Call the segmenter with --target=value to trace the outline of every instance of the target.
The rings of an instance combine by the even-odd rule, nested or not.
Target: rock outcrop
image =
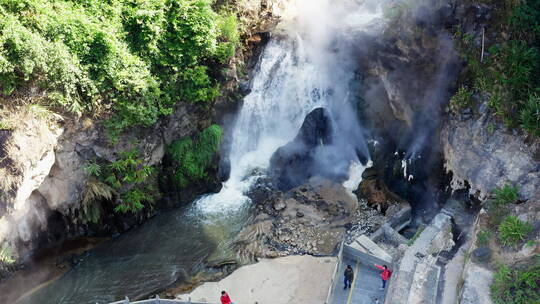
[[[404,202],[404,200],[396,194],[391,191],[385,183],[383,178],[379,176],[376,168],[371,167],[366,169],[362,174],[362,180],[358,188],[355,192],[358,198],[361,199],[365,198],[369,206],[383,212],[393,203],[397,203]]]
[[[48,122],[33,115],[29,112],[21,112],[20,124],[15,131],[2,131],[10,133],[5,135],[3,144],[1,166],[2,179],[1,183],[3,190],[0,196],[0,204],[2,212],[0,216],[0,240],[8,238],[12,240],[17,240],[21,245],[33,248],[30,244],[37,234],[43,233],[47,227],[47,211],[50,207],[46,199],[38,190],[46,180],[56,161],[55,148],[64,129],[58,126],[50,127]]]
[[[158,165],[163,157],[166,145],[176,138],[189,135],[196,131],[200,125],[205,123],[204,117],[193,106],[184,104],[178,106],[173,114],[160,122],[151,129],[137,130],[127,134],[114,146],[106,140],[105,130],[101,124],[95,124],[89,119],[58,121],[46,121],[34,116],[29,117],[5,138],[3,145],[5,152],[3,163],[5,167],[4,183],[11,181],[7,191],[3,193],[0,204],[4,211],[0,216],[0,243],[7,242],[15,253],[20,256],[31,252],[39,245],[57,241],[67,236],[75,236],[88,234],[86,221],[79,216],[77,211],[89,177],[84,168],[92,161],[98,158],[110,161],[116,160],[120,151],[135,149],[140,152],[140,156],[147,165]],[[103,231],[115,232],[116,227],[108,227],[112,223],[103,223]]]
[[[470,187],[470,193],[481,199],[485,198],[496,188],[509,183],[518,187],[521,198],[525,200],[532,199],[540,199],[540,142],[534,139],[530,139],[523,135],[509,132],[502,127],[494,127],[498,124],[487,111],[483,104],[484,112],[480,117],[462,120],[457,117],[449,117],[442,131],[441,137],[445,162],[445,169],[452,174],[452,188],[457,189]]]
[[[317,108],[307,115],[297,135],[292,141],[281,147],[273,154],[270,163],[270,174],[276,182],[279,189],[286,191],[303,183],[320,171],[315,168],[316,155],[317,151],[332,143],[332,124],[331,119],[326,109],[322,108]]]

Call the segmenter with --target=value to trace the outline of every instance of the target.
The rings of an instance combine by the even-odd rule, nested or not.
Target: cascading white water
[[[349,171],[350,179],[343,184],[351,191],[356,188],[361,178],[361,174],[365,167],[361,164],[355,151],[362,150],[367,156],[367,151],[356,116],[356,112],[351,105],[351,84],[354,78],[354,69],[355,63],[350,52],[350,44],[355,32],[365,31],[373,21],[382,16],[379,7],[352,0],[297,0],[290,13],[291,17],[281,22],[280,27],[274,34],[264,51],[251,85],[251,93],[244,98],[243,104],[233,129],[230,156],[231,171],[229,180],[225,182],[220,193],[206,196],[196,202],[197,206],[207,212],[223,212],[245,204],[249,199],[244,195],[249,189],[258,174],[268,168],[271,156],[280,147],[294,138],[307,114],[316,107],[324,107],[330,112],[336,128],[335,133],[336,148],[328,159],[327,169]],[[337,157],[343,162],[335,162]]]

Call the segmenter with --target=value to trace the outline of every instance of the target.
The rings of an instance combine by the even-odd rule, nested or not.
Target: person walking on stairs
[[[354,273],[351,265],[348,265],[345,270],[344,275],[344,289],[351,288],[352,282],[354,278]]]
[[[387,265],[379,265],[375,264],[375,268],[376,267],[381,270],[382,270],[381,277],[382,281],[382,285],[380,289],[380,290],[384,290],[385,289],[387,280],[389,279],[392,273],[393,272],[388,269]]]

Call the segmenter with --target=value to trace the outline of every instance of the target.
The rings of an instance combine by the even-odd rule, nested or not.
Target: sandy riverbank
[[[262,259],[257,263],[239,268],[230,275],[218,282],[208,282],[198,287],[190,294],[178,295],[178,299],[200,302],[219,303],[220,291],[226,290],[235,304],[273,304],[324,303],[326,299],[331,280],[337,261],[335,257],[289,256],[275,259]]]

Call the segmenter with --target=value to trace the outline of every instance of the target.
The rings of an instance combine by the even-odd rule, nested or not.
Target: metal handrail
[[[128,297],[126,296],[124,300],[117,301],[109,303],[110,304],[213,304],[211,303],[193,302],[189,300],[188,302],[179,300],[169,299],[161,299],[156,294],[156,298],[152,299],[143,300],[135,301],[130,301]]]
[[[327,298],[325,302],[325,304],[329,304],[331,300],[335,290],[335,281],[342,262],[342,258],[343,250],[345,242],[345,237],[341,242],[337,257],[338,261],[336,264],[333,274],[331,278],[331,283],[328,291]]]

